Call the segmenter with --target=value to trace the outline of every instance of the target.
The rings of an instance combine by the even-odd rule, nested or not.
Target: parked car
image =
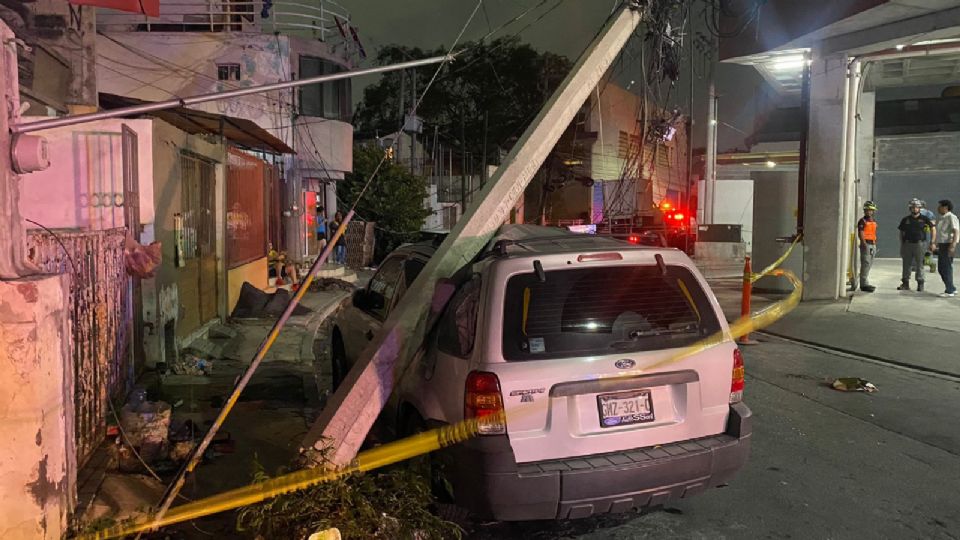
[[[486,251],[462,272],[463,279],[426,341],[425,350],[406,373],[383,416],[399,435],[505,411],[507,421],[485,423],[480,436],[444,451],[449,458],[442,473],[452,488],[455,503],[477,515],[498,520],[566,519],[641,508],[685,498],[729,481],[744,464],[750,450],[751,412],[743,402],[743,361],[737,346],[730,340],[651,370],[644,367],[673,357],[689,345],[728,329],[718,302],[688,256],[676,249],[633,245],[616,239],[530,226],[505,226]],[[386,259],[366,289],[356,292],[353,305],[335,319],[332,334],[332,372],[338,384],[436,248],[428,243],[401,247]]]

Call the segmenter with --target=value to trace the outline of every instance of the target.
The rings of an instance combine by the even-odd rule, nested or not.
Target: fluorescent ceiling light
[[[804,64],[804,55],[792,55],[790,56],[783,56],[774,60],[770,66],[771,69],[775,71],[784,71],[802,68]]]
[[[946,38],[942,39],[936,39],[917,42],[912,45],[916,46],[925,46],[941,44],[950,43],[960,42],[960,38]]]

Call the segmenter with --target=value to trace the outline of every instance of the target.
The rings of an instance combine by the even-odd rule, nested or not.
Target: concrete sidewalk
[[[930,372],[960,377],[960,331],[942,328],[944,320],[953,325],[960,323],[960,318],[951,311],[960,305],[957,299],[942,299],[933,294],[907,293],[899,294],[894,283],[891,294],[881,287],[891,288],[884,281],[876,280],[878,291],[871,296],[866,293],[857,292],[850,298],[835,302],[803,302],[792,312],[766,329],[767,333],[888,363]],[[740,316],[741,284],[738,279],[711,280],[711,285],[729,321]],[[751,308],[756,312],[784,297],[774,295],[754,295]],[[912,317],[899,317],[898,313],[912,314]],[[857,376],[838,372],[838,376]],[[895,277],[899,281],[899,272]]]

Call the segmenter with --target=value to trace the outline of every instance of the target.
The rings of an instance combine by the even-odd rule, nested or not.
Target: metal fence
[[[102,8],[97,12],[97,28],[107,31],[187,32],[238,32],[277,33],[308,36],[323,41],[343,42],[349,46],[354,45],[353,30],[349,25],[350,16],[347,10],[332,0],[320,0],[312,3],[295,0],[164,0],[160,5],[160,17],[151,17]]]
[[[75,385],[75,429],[78,466],[82,466],[104,438],[109,397],[124,396],[133,384],[135,373],[130,351],[133,302],[131,295],[131,282],[125,271],[124,252],[125,228],[94,231],[49,233],[44,231],[30,231],[27,243],[29,258],[46,273],[71,273],[71,289],[69,303],[72,355]]]

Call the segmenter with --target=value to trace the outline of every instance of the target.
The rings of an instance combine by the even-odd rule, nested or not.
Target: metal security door
[[[136,132],[124,124],[122,130],[123,190],[124,217],[128,232],[133,239],[139,242],[142,230],[140,218],[139,180],[138,173],[138,140]],[[129,286],[128,309],[131,315],[130,320],[129,344],[132,357],[131,367],[134,372],[133,377],[143,368],[144,354],[143,313],[142,290],[140,278],[132,275],[129,279]]]

